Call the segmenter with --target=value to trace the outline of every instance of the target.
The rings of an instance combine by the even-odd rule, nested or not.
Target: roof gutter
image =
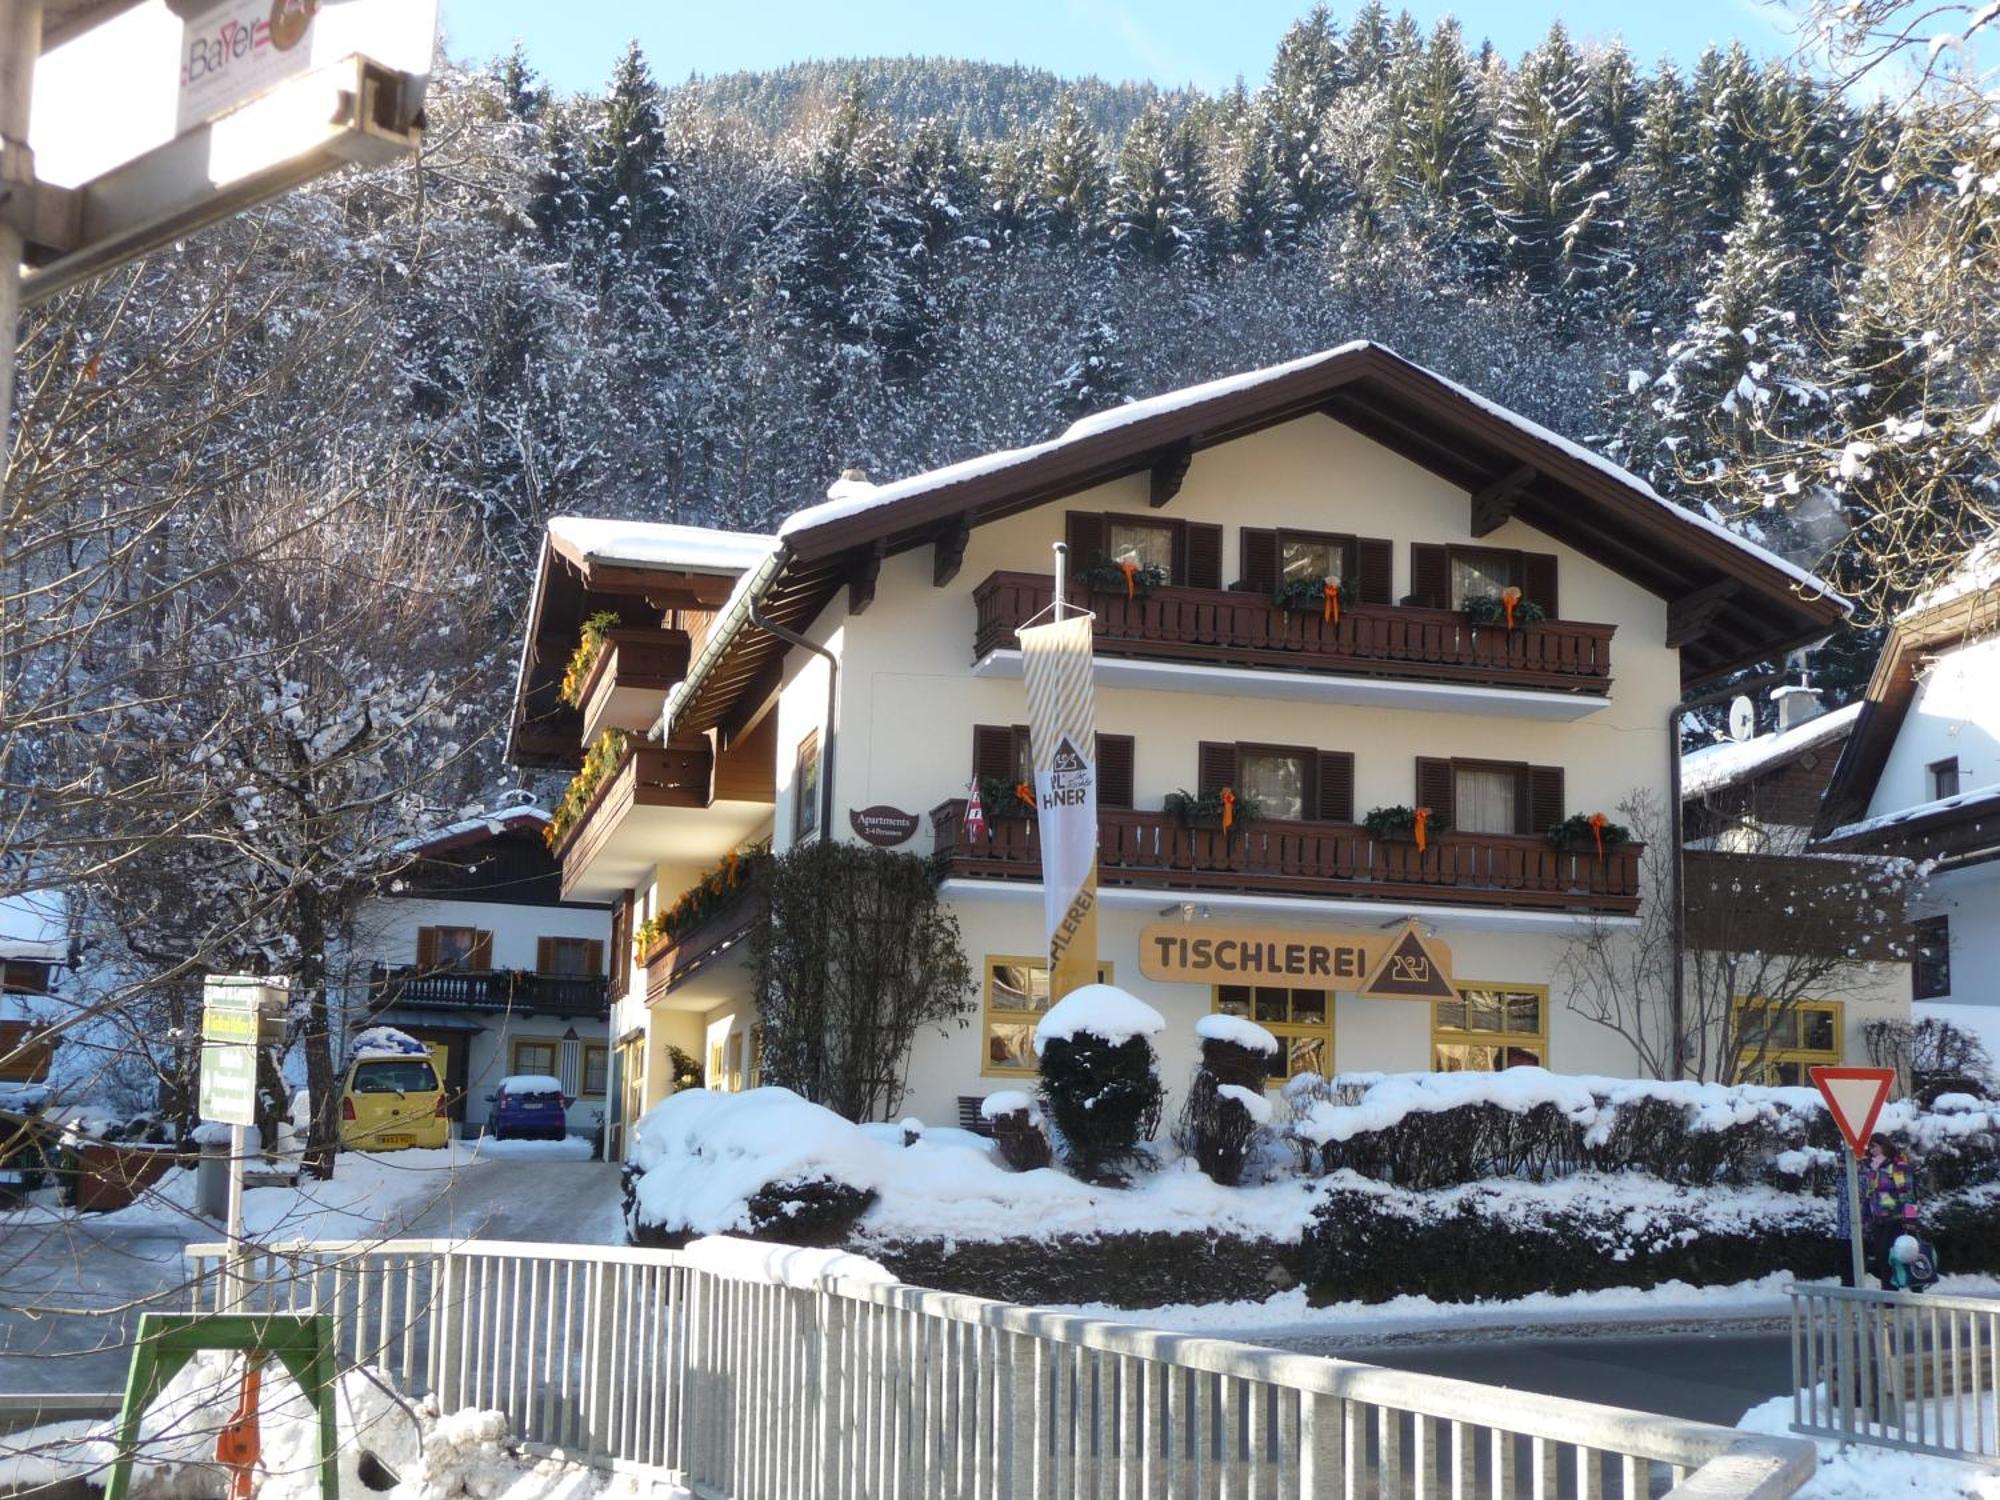
[[[700,690],[715,667],[747,626],[752,624],[752,618],[773,583],[793,557],[789,547],[780,541],[766,558],[740,580],[723,607],[720,620],[689,669],[686,678],[669,692],[660,716],[646,734],[649,741],[669,743],[680,711]]]

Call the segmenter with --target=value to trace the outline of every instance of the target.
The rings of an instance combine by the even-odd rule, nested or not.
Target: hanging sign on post
[[[1810,1068],[1810,1078],[1822,1096],[1849,1150],[1846,1159],[1846,1185],[1854,1287],[1863,1287],[1866,1276],[1858,1165],[1897,1077],[1894,1069],[1821,1066]]]

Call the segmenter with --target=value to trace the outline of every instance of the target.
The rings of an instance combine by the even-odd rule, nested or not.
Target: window
[[[609,1079],[609,1047],[603,1044],[586,1044],[583,1050],[583,1067],[582,1094],[599,1097],[607,1095]]]
[[[1951,992],[1949,918],[1941,915],[1917,920],[1913,923],[1914,943],[1912,978],[1914,999],[1936,999],[1948,997]]]
[[[1243,747],[1239,753],[1238,775],[1240,784],[1237,790],[1261,803],[1261,816],[1299,821],[1308,815],[1308,764],[1311,752]]]
[[[795,830],[794,843],[803,843],[819,831],[821,794],[820,789],[820,761],[816,730],[808,733],[799,743],[796,754],[794,785],[795,791]]]
[[[490,935],[472,927],[440,926],[419,929],[417,940],[417,966],[426,971],[482,972],[490,968]]]
[[[724,1049],[724,1042],[719,1039],[710,1043],[705,1079],[706,1084],[709,1088],[719,1090],[725,1088]]]
[[[733,1030],[727,1043],[728,1068],[727,1087],[730,1092],[741,1092],[745,1086],[746,1058],[748,1038],[743,1031]]]
[[[1481,597],[1498,597],[1508,586],[1520,587],[1518,554],[1497,550],[1453,548],[1450,553],[1450,608],[1463,609],[1469,599]]]
[[[1049,972],[1046,958],[989,957],[986,967],[983,1073],[1023,1076],[1037,1072],[1037,1060],[1033,1045],[1033,1033],[1042,1013],[1050,1007]],[[1097,981],[1111,983],[1114,968],[1108,963],[1098,965]]]
[[[753,1025],[750,1030],[749,1086],[755,1088],[761,1086],[764,1049],[764,1025],[760,1022]]]
[[[430,1062],[418,1059],[402,1060],[363,1061],[355,1066],[351,1088],[357,1094],[399,1093],[404,1094],[433,1092],[439,1088],[437,1076]]]
[[[1839,1001],[1802,1001],[1774,1005],[1764,1000],[1737,998],[1736,1005],[1738,1081],[1799,1087],[1810,1083],[1809,1068],[1822,1065],[1836,1065],[1842,1061],[1843,1007]]]
[[[1026,784],[1032,787],[1034,779],[1030,736],[1027,726],[974,725],[973,776],[1000,780],[1010,787]],[[1099,783],[1098,800],[1101,809],[1131,809],[1133,800],[1135,740],[1132,736],[1099,733],[1095,743]],[[990,819],[996,810],[988,806],[986,813]]]
[[[517,1039],[513,1042],[511,1053],[512,1058],[511,1073],[518,1075],[555,1075],[558,1070],[559,1044],[553,1040]]]
[[[1333,1070],[1332,995],[1326,990],[1259,986],[1216,986],[1212,992],[1213,1009],[1219,1013],[1250,1018],[1273,1034],[1283,1048],[1273,1080],[1279,1082],[1306,1071],[1330,1078]]]
[[[1332,579],[1338,582],[1355,577],[1355,547],[1353,538],[1316,533],[1280,531],[1278,537],[1279,584]]]
[[[1433,1002],[1432,1068],[1438,1072],[1498,1071],[1517,1066],[1547,1066],[1547,992],[1545,987],[1468,982],[1458,984],[1459,999]]]
[[[588,977],[598,975],[602,966],[601,946],[596,940],[564,937],[538,938],[537,972],[544,975],[562,977]]]
[[[50,964],[38,961],[8,960],[0,968],[0,992],[18,994],[48,994],[50,989],[49,978]]]
[[[1956,756],[1931,763],[1927,768],[1930,800],[1938,800],[1958,796],[1960,792],[1960,770]]]
[[[1519,778],[1512,770],[1456,765],[1454,769],[1454,828],[1462,832],[1510,834],[1516,832],[1518,817],[1517,799]]]
[[[626,891],[614,902],[610,946],[609,998],[615,1001],[624,997],[629,989],[631,968],[634,962],[633,946],[635,903],[633,891]]]
[[[1159,568],[1171,583],[1175,576],[1176,527],[1170,523],[1150,522],[1133,518],[1113,516],[1107,518],[1105,554],[1111,562],[1121,564],[1130,561],[1142,568]],[[1083,565],[1088,566],[1091,560],[1085,559]]]

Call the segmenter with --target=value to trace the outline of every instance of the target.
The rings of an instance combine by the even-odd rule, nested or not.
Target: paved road
[[[614,1162],[519,1159],[498,1160],[455,1178],[436,1203],[414,1219],[405,1233],[412,1237],[474,1237],[486,1239],[597,1244],[623,1244],[619,1169]]]
[[[1303,1352],[1342,1356],[1371,1363],[1731,1426],[1751,1407],[1791,1389],[1789,1333],[1777,1328],[1696,1327],[1668,1333],[1605,1333],[1585,1337],[1477,1335],[1382,1344],[1298,1337],[1266,1341]]]

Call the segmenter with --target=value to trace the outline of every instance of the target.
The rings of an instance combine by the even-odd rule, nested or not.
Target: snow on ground
[[[1168,1305],[1142,1309],[1120,1308],[1098,1302],[1055,1309],[1087,1317],[1174,1332],[1233,1337],[1246,1342],[1295,1337],[1348,1337],[1361,1341],[1436,1330],[1511,1329],[1607,1324],[1652,1326],[1690,1322],[1767,1320],[1789,1316],[1792,1273],[1782,1271],[1732,1285],[1700,1286],[1673,1280],[1648,1289],[1624,1287],[1564,1294],[1540,1293],[1521,1298],[1449,1303],[1408,1295],[1380,1303],[1341,1302],[1312,1307],[1302,1287],[1280,1292],[1263,1301]],[[1974,1275],[1941,1278],[1935,1290],[1946,1295],[2000,1296],[2000,1276]]]
[[[392,1500],[449,1500],[470,1495],[492,1500],[608,1500],[624,1496],[685,1497],[684,1489],[644,1487],[632,1478],[607,1475],[557,1453],[535,1458],[514,1450],[506,1417],[498,1411],[463,1410],[441,1416],[430,1401],[407,1402],[377,1370],[353,1370],[342,1375],[336,1393],[340,1495],[384,1493]],[[175,1493],[212,1493],[212,1481],[206,1479],[219,1425],[235,1407],[242,1366],[237,1356],[206,1354],[178,1374],[142,1419],[142,1435],[134,1477]],[[262,1500],[317,1500],[316,1423],[297,1386],[280,1364],[266,1366],[260,1403],[262,1471],[254,1492]],[[38,1428],[0,1438],[0,1486],[53,1484],[65,1478],[103,1474],[113,1455],[111,1422],[70,1422]],[[388,1490],[376,1491],[359,1477],[365,1450],[398,1481]]]
[[[2000,1500],[2000,1473],[1970,1463],[1864,1445],[1817,1440],[1821,1466],[1814,1478],[1795,1494],[1795,1500],[1958,1500]],[[1797,1437],[1791,1432],[1792,1396],[1777,1397],[1749,1410],[1738,1424],[1740,1429],[1758,1434]]]
[[[584,1136],[570,1135],[559,1140],[500,1138],[486,1135],[476,1142],[476,1160],[483,1162],[504,1159],[521,1159],[587,1161],[592,1155],[591,1141]]]

